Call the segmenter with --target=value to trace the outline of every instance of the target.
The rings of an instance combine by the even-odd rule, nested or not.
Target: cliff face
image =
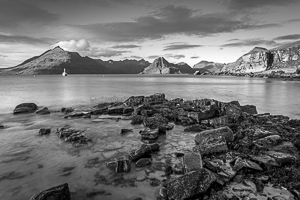
[[[227,64],[223,67],[222,72],[235,73],[248,73],[263,72],[269,70],[280,70],[287,71],[291,73],[295,73],[297,68],[300,64],[300,41],[284,45],[270,50],[264,49],[266,48],[255,47],[253,50],[239,58],[236,62]]]
[[[193,74],[196,70],[190,67],[187,63],[181,62],[177,64],[174,64],[174,68],[175,66],[178,70],[179,69],[180,72],[186,74]]]
[[[78,53],[65,51],[59,47],[55,47],[55,48],[47,51],[39,56],[36,56],[25,61],[19,65],[15,67],[5,69],[0,72],[1,75],[26,75],[49,74],[61,74],[65,68],[67,73],[72,74],[96,74],[107,73],[110,71],[106,67],[94,60],[88,57],[81,57]]]
[[[142,59],[140,60],[127,60],[129,59],[119,61],[115,61],[111,60],[107,61],[103,61],[99,59],[96,60],[96,61],[108,68],[111,72],[113,74],[137,74],[142,72],[146,67],[150,65],[150,63]]]
[[[206,61],[200,61],[200,62],[194,65],[193,68],[194,69],[198,71],[200,72],[198,73],[211,72],[220,72],[224,66],[225,65],[221,63],[217,63]]]
[[[153,63],[152,63],[147,67],[143,70],[142,74],[177,74],[181,73],[179,69],[175,67],[174,68],[174,64],[171,64],[166,60],[162,57],[158,57],[160,58],[155,59]]]

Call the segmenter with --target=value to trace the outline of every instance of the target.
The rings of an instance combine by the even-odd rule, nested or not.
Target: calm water
[[[146,200],[154,199],[154,193],[157,188],[150,185],[150,178],[163,179],[163,165],[175,159],[172,153],[180,151],[189,151],[194,145],[194,134],[187,134],[183,132],[183,127],[177,126],[164,137],[160,139],[161,149],[158,153],[153,155],[153,165],[146,168],[153,173],[145,173],[145,168],[139,169],[133,167],[131,172],[126,174],[117,174],[107,169],[105,163],[113,158],[118,156],[141,144],[138,132],[144,127],[140,125],[132,125],[124,119],[117,122],[113,120],[106,120],[97,123],[92,121],[95,116],[91,119],[63,119],[63,115],[59,112],[53,112],[64,106],[75,106],[84,105],[88,107],[92,105],[91,98],[97,101],[123,100],[132,95],[148,95],[158,92],[164,92],[168,98],[180,97],[188,99],[203,98],[212,98],[222,101],[238,100],[242,104],[255,104],[259,113],[268,112],[275,114],[283,114],[295,118],[299,117],[300,82],[287,82],[275,80],[232,77],[169,76],[86,76],[82,75],[65,77],[57,76],[18,76],[0,77],[0,121],[6,128],[0,130],[0,200],[9,200],[29,199],[36,192],[59,184],[67,182],[71,190],[72,200],[92,199],[113,200],[140,197]],[[55,134],[55,129],[69,124],[72,128],[83,130],[94,140],[87,147],[77,148],[60,140]],[[51,115],[41,116],[33,114],[27,114],[15,116],[11,114],[14,107],[21,102],[34,102],[40,106],[48,106],[52,111]],[[50,135],[45,137],[37,136],[39,129],[49,127],[53,130]],[[120,135],[120,128],[130,128],[134,131],[124,136]],[[91,192],[99,192],[92,197]],[[107,181],[102,181],[104,176]]]

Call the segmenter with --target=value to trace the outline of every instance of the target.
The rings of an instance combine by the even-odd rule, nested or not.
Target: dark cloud
[[[240,40],[237,42],[230,43],[226,44],[220,46],[223,47],[235,47],[252,46],[262,45],[267,46],[274,46],[278,45],[275,41],[271,40],[265,40],[258,38],[256,38],[254,39]]]
[[[137,48],[141,46],[136,45],[114,45],[116,46],[112,46],[111,48],[120,49],[124,49]]]
[[[185,58],[185,55],[174,55],[170,57],[177,59]]]
[[[196,45],[182,44],[178,44],[176,45],[169,45],[164,47],[164,51],[173,50],[189,49],[198,47],[202,47],[202,45]]]
[[[26,26],[30,25],[34,25],[36,26],[49,24],[54,22],[58,20],[59,16],[55,14],[53,14],[45,10],[35,6],[27,3],[23,1],[11,0],[1,0],[0,3],[0,27],[3,28],[15,28],[19,26],[22,26],[22,28],[26,28]]]
[[[245,10],[253,9],[257,8],[261,8],[265,6],[284,6],[288,5],[292,3],[298,2],[298,0],[225,0],[224,3],[229,9],[238,11]]]
[[[192,59],[196,59],[201,57],[198,56],[194,56],[190,57]]]
[[[291,35],[287,35],[274,38],[273,40],[296,40],[300,39],[300,34],[293,34]]]
[[[203,14],[185,7],[179,6],[167,6],[146,16],[139,17],[129,22],[121,22],[103,23],[84,25],[73,25],[74,31],[84,31],[92,37],[97,38],[100,36],[103,41],[114,41],[119,42],[134,41],[148,39],[160,39],[170,35],[187,35],[206,36],[221,33],[225,33],[249,29],[263,28],[276,26],[276,24],[266,24],[250,23],[249,19],[241,18],[232,13],[221,13]]]
[[[26,36],[16,35],[5,35],[0,33],[0,43],[15,43],[32,44],[50,44],[55,40],[48,38],[38,38]]]
[[[146,58],[151,59],[155,59],[161,56],[157,55],[151,55],[153,56],[149,56]]]

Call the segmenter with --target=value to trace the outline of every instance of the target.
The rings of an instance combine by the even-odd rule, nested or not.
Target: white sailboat
[[[64,69],[64,73],[63,71],[62,76],[67,76],[67,74],[65,70],[65,67]]]

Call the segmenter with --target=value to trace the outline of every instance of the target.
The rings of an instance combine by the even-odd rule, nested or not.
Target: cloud
[[[65,50],[68,51],[76,51],[74,52],[83,51],[88,51],[91,46],[90,46],[89,42],[85,39],[82,39],[77,41],[75,40],[65,41],[61,41],[53,45],[52,46],[52,47],[59,46]]]
[[[177,45],[171,45],[165,46],[164,51],[175,50],[189,49],[198,47],[202,47],[202,45],[195,45],[183,44],[179,44]]]
[[[245,1],[241,0],[225,0],[224,3],[229,9],[239,11],[244,10],[248,10],[257,8],[261,8],[267,6],[284,6],[288,5],[292,3],[298,2],[298,0],[249,0]]]
[[[262,45],[269,46],[273,46],[271,47],[278,45],[275,41],[271,40],[266,40],[258,38],[256,38],[252,39],[240,40],[237,42],[230,43],[226,44],[220,46],[223,47],[235,47],[252,46]]]
[[[90,24],[86,25],[69,25],[69,29],[74,29],[74,32],[80,31],[92,38],[98,38],[103,41],[125,42],[132,41],[136,41],[148,39],[161,39],[171,35],[186,35],[190,36],[192,35],[202,37],[222,33],[230,33],[239,30],[258,29],[277,26],[277,24],[269,24],[253,23],[248,19],[242,18],[233,13],[216,13],[206,14],[181,6],[165,6],[157,11],[137,18],[132,21]]]
[[[137,48],[141,46],[136,45],[116,45],[111,47],[112,48],[118,49],[122,49]]]
[[[177,59],[185,58],[185,55],[175,55],[171,56],[172,58]]]
[[[149,59],[155,59],[162,56],[157,55],[152,55],[147,57]]]
[[[101,49],[94,49],[90,51],[87,55],[91,57],[109,57],[120,56],[124,54],[122,53],[128,53],[131,51],[117,51],[113,50]]]
[[[201,57],[198,56],[194,56],[190,57],[192,59],[196,59]]]
[[[296,40],[300,39],[300,34],[293,34],[291,35],[287,35],[274,38],[273,40]]]
[[[32,44],[36,45],[37,44],[51,44],[52,41],[53,43],[53,39],[49,38],[38,38],[26,36],[19,35],[15,35],[3,33],[0,33],[0,43],[17,43]]]

